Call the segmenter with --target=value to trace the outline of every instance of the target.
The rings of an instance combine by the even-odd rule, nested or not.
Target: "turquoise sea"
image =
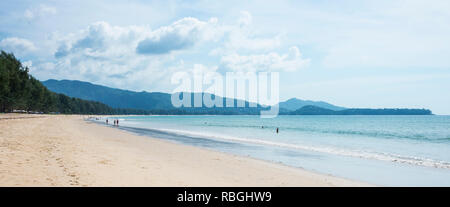
[[[131,132],[184,144],[265,160],[317,172],[384,186],[450,186],[450,116],[281,116],[271,119],[263,119],[258,116],[234,116],[212,115],[210,116],[158,116],[114,117],[120,119],[120,128]],[[279,133],[275,132],[279,127]]]

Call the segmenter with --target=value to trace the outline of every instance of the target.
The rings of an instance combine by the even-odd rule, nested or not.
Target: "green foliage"
[[[27,104],[27,98],[29,97],[28,82],[28,68],[22,66],[22,64],[15,58],[13,54],[8,54],[2,51],[1,50],[0,57],[0,111],[10,110],[14,108],[25,108]]]
[[[114,109],[102,103],[93,101],[88,101],[77,98],[72,98],[62,94],[58,94],[50,91],[38,80],[28,74],[28,68],[23,66],[19,60],[17,60],[13,54],[1,51],[0,58],[0,112],[10,112],[14,110],[22,110],[30,112],[56,113],[71,114],[147,114],[148,112],[141,110],[119,109]]]

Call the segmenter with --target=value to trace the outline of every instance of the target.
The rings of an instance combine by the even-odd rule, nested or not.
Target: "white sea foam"
[[[147,129],[180,135],[188,136],[194,138],[202,138],[243,143],[256,144],[260,145],[271,146],[301,150],[311,151],[315,152],[332,154],[342,156],[346,156],[366,159],[370,159],[398,163],[402,163],[420,166],[439,168],[450,169],[450,163],[426,158],[418,157],[405,156],[393,154],[374,152],[363,151],[346,149],[341,149],[333,147],[317,146],[312,146],[293,144],[263,140],[253,139],[240,137],[228,136],[219,134],[182,130],[162,128],[151,128],[145,127]]]

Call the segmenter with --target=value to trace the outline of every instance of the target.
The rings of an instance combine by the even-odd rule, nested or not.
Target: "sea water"
[[[317,116],[280,116],[270,119],[263,119],[258,116],[227,116],[221,115],[185,116],[155,116],[115,117],[120,119],[120,128],[139,134],[238,155],[247,156],[317,172],[383,186],[450,186],[450,116]]]

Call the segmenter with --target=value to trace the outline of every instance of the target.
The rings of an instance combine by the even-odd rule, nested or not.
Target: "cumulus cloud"
[[[148,27],[138,26],[132,26],[124,27],[112,26],[106,22],[97,22],[90,25],[85,29],[74,34],[70,34],[62,37],[58,40],[60,43],[54,55],[57,58],[73,55],[81,55],[92,58],[103,58],[124,57],[122,56],[133,54],[136,46],[138,42],[146,37],[150,33],[150,29]]]
[[[195,18],[188,17],[177,21],[172,24],[168,26],[162,27],[152,32],[150,37],[140,42],[139,43],[136,49],[137,53],[142,54],[165,54],[175,50],[179,50],[193,46],[197,42],[203,40],[208,40],[213,38],[211,27],[217,23],[217,19],[213,18],[207,22],[201,21]]]
[[[263,47],[267,49],[279,45],[280,37],[268,38],[254,37],[251,33],[251,15],[244,12],[238,23],[231,25],[219,24],[215,17],[205,21],[189,17],[178,20],[169,25],[153,29],[147,26],[115,26],[105,22],[96,22],[89,25],[84,29],[71,33],[62,34],[54,33],[51,38],[57,44],[52,47],[54,59],[51,61],[33,62],[34,74],[41,79],[58,78],[83,80],[115,87],[136,90],[155,90],[173,87],[170,83],[171,74],[182,71],[194,74],[199,72],[231,70],[258,71],[263,70],[292,71],[305,66],[309,60],[303,59],[297,47],[292,48],[285,54],[280,54],[263,50],[256,55],[238,55],[242,54],[251,54],[253,49]],[[232,52],[224,53],[218,53],[219,57],[209,63],[204,63],[205,59],[192,60],[192,53],[184,53],[189,48],[211,48],[217,46]],[[199,50],[195,55],[205,56],[210,50]],[[241,54],[243,48],[252,50]],[[241,35],[238,37],[230,37],[235,34]],[[186,65],[182,59],[189,60]]]
[[[48,15],[53,15],[57,13],[57,11],[55,7],[53,7],[45,5],[40,5],[40,6],[36,8],[32,8],[28,9],[24,12],[24,17],[29,20],[31,20],[40,17],[44,17]]]
[[[26,39],[14,37],[10,37],[12,38],[6,38],[0,41],[0,49],[17,54],[26,54],[30,52],[34,51],[37,49],[34,44],[34,43]]]
[[[54,64],[45,63],[36,66],[44,69],[35,72],[44,79],[62,77],[66,79],[75,79],[88,81],[120,88],[124,88],[137,90],[143,88],[150,88],[154,89],[166,77],[171,77],[167,74],[173,71],[167,63],[173,63],[173,56],[169,55],[161,57],[144,56],[136,53],[136,48],[139,42],[151,36],[153,31],[147,26],[129,26],[123,27],[117,26],[113,26],[106,22],[97,22],[88,26],[87,28],[74,33],[61,35],[55,35],[55,40],[60,43],[55,47],[54,54],[55,59]]]
[[[201,21],[195,18],[184,18],[169,25],[153,30],[147,27],[139,26],[120,27],[116,26],[112,26],[106,22],[98,22],[91,24],[88,28],[77,33],[62,37],[59,45],[54,54],[57,59],[75,53],[82,53],[89,56],[109,56],[113,53],[119,55],[135,53],[142,54],[167,54],[173,51],[191,47],[198,42],[204,41],[213,40],[219,36],[214,28],[218,19],[212,18],[208,21]]]
[[[54,64],[47,63],[35,66],[44,68],[40,77],[53,78],[45,75],[51,71],[52,75],[69,79],[77,79],[100,83],[120,88],[135,89],[134,85],[140,88],[154,88],[167,86],[161,83],[165,81],[170,84],[170,74],[175,72],[184,70],[184,66],[174,63],[175,57],[169,52],[171,51],[194,45],[202,41],[214,40],[217,36],[213,27],[217,23],[217,19],[213,18],[207,21],[201,21],[194,18],[185,18],[166,26],[152,30],[146,26],[129,26],[123,27],[110,25],[106,22],[97,22],[90,25],[85,29],[70,34],[56,35],[55,40],[60,43],[56,46],[53,54],[56,60]],[[159,53],[167,52],[165,56],[154,56],[142,55],[138,52],[157,54],[155,51],[148,51],[149,47],[140,51],[138,47],[150,46],[144,44],[146,40],[154,41],[152,47],[160,47]],[[172,43],[173,39],[179,42]]]
[[[253,18],[250,12],[246,11],[241,11],[236,25],[229,25],[223,26],[222,30],[226,33],[226,39],[223,45],[210,51],[209,55],[223,55],[231,52],[232,53],[238,50],[251,50],[255,51],[266,50],[264,51],[270,50],[276,48],[280,46],[283,35],[280,33],[272,36],[268,36],[262,37],[255,33],[252,26]]]
[[[252,72],[261,71],[295,71],[304,67],[308,65],[310,61],[309,59],[303,59],[301,53],[297,47],[291,47],[288,53],[280,55],[280,54],[273,52],[267,54],[251,55],[242,55],[234,54],[223,56],[221,59],[221,68],[234,71]]]

